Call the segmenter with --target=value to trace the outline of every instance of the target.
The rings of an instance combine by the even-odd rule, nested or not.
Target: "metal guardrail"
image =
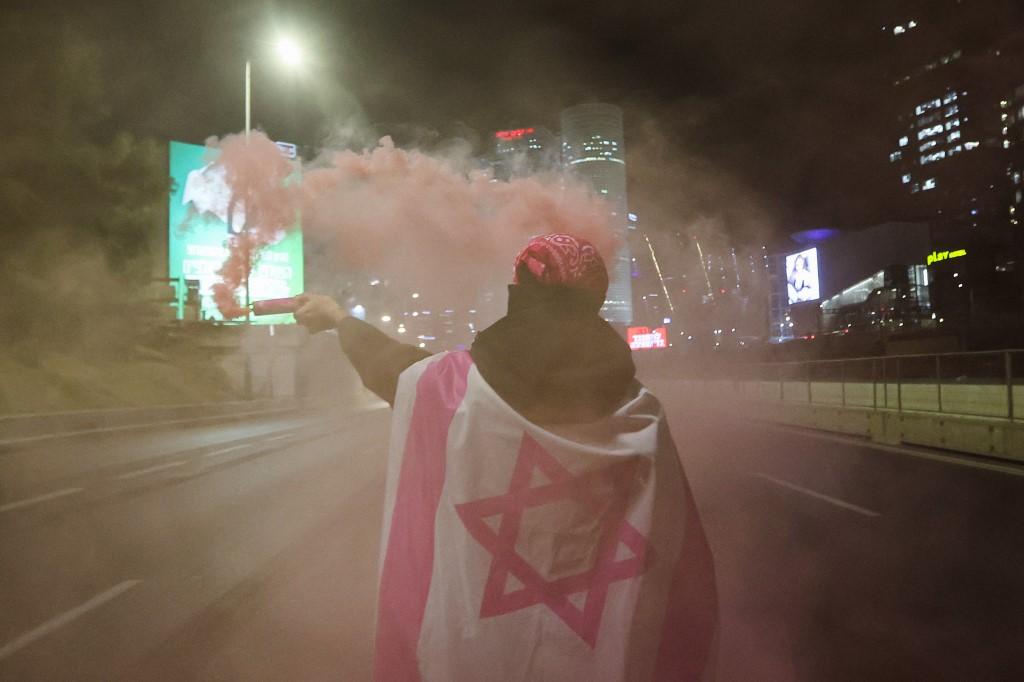
[[[162,426],[171,424],[233,419],[297,409],[303,404],[292,398],[286,399],[269,399],[160,406],[96,409],[61,412],[0,415],[0,445],[46,437],[57,437],[115,430]]]
[[[730,368],[727,379],[736,382],[736,387],[744,396],[810,404],[861,407],[899,411],[930,412],[962,416],[996,417],[1014,421],[1024,419],[1024,350],[1009,350],[930,354],[741,365]]]

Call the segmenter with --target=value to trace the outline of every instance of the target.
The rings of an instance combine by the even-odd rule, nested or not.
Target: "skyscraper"
[[[1010,165],[1009,169],[1012,193],[1011,204],[1008,210],[1010,217],[1010,222],[1014,229],[1019,229],[1024,219],[1024,82],[1016,87],[1008,97],[1000,102],[1004,126],[1004,143],[1010,149]],[[1020,77],[1024,81],[1024,74]]]
[[[590,182],[596,191],[610,203],[613,228],[621,239],[621,246],[612,263],[608,264],[611,282],[602,315],[610,322],[624,326],[633,323],[630,249],[626,238],[627,224],[627,201],[622,112],[615,105],[596,103],[580,104],[561,112],[562,142],[562,159],[566,168]]]
[[[560,151],[557,138],[551,131],[543,127],[527,127],[495,131],[494,136],[494,163],[495,175],[498,179],[506,180],[512,177],[526,175],[556,169],[560,161]]]
[[[889,82],[897,125],[889,158],[906,193],[908,213],[929,221],[935,250],[967,253],[961,261],[941,261],[931,268],[933,301],[947,316],[965,320],[1020,306],[1022,232],[1014,223],[1016,208],[1014,148],[1021,131],[1015,129],[1015,90],[1024,83],[1024,48],[1021,36],[1024,14],[1020,7],[1002,0],[979,0],[968,4],[955,0],[933,0],[928,3],[905,1],[890,10],[895,21],[883,27],[891,42]]]

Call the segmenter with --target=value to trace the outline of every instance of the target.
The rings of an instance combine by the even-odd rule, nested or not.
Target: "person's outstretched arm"
[[[308,328],[311,333],[332,329],[337,330],[341,346],[356,370],[365,386],[389,404],[393,406],[399,375],[409,366],[431,354],[422,349],[396,341],[371,325],[347,315],[331,297],[312,294],[304,294],[298,297],[299,307],[295,314],[296,320]]]

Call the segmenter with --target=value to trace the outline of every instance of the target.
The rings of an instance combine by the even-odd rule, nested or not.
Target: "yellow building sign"
[[[957,249],[959,250],[945,251],[934,251],[927,256],[927,265],[932,265],[933,263],[961,257],[967,255],[966,249]]]

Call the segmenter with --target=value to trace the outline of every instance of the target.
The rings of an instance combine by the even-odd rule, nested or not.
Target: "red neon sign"
[[[510,130],[498,131],[494,134],[496,138],[505,140],[518,139],[528,134],[531,134],[535,132],[535,128],[522,128]]]
[[[652,330],[646,327],[629,327],[627,330],[627,341],[630,348],[634,350],[649,349],[662,349],[668,347],[668,336],[666,327],[660,327]]]

